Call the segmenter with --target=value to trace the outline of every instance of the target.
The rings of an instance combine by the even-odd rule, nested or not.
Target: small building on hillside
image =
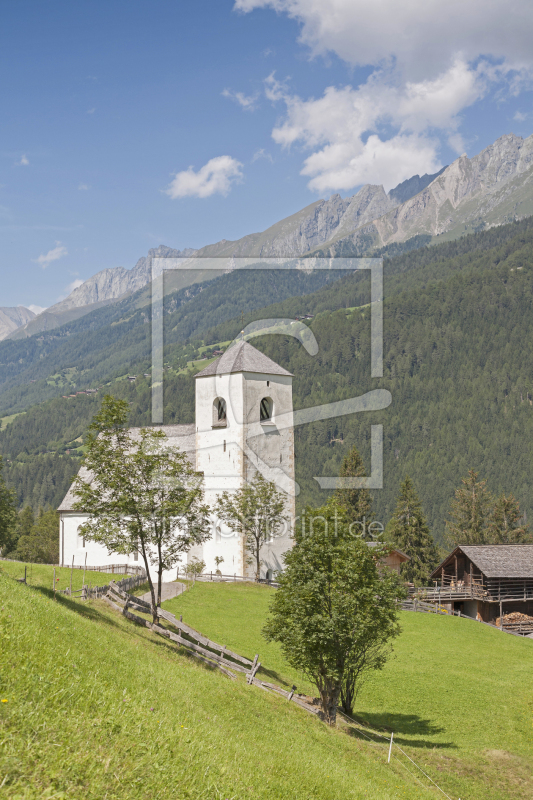
[[[426,599],[439,603],[449,610],[459,611],[466,616],[492,623],[513,612],[533,617],[533,545],[501,545],[457,546],[434,571],[430,577],[435,586],[427,591]]]
[[[367,542],[367,545],[372,548],[381,547],[386,547],[389,553],[380,559],[380,563],[400,575],[400,569],[402,564],[410,560],[410,557],[401,551],[385,543],[377,542]]]

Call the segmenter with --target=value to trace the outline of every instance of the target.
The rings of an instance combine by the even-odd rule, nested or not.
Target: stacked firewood
[[[533,625],[533,617],[523,613],[519,612],[511,612],[507,614],[504,614],[502,618],[498,617],[495,622],[496,626],[504,625],[513,625],[521,623],[526,623],[529,625]]]

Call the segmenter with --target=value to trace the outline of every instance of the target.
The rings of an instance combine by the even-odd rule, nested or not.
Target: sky
[[[465,152],[471,157],[510,131],[525,138],[533,133],[533,17],[530,0],[313,0],[110,0],[102,1],[19,0],[3,4],[0,34],[0,306],[48,307],[99,270],[120,266],[130,268],[152,247],[196,248],[223,239],[232,240],[264,228],[323,197],[353,195],[366,183],[383,184],[387,191],[413,174],[433,173]]]

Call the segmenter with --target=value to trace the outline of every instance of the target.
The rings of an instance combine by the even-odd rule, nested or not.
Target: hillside
[[[100,308],[55,330],[21,340],[0,342],[0,414],[4,416],[27,409],[31,405],[77,390],[89,388],[130,373],[134,367],[143,373],[149,368],[151,355],[150,295],[140,291],[119,303]],[[271,315],[288,316],[291,309],[311,311],[287,300],[291,297],[314,294],[327,284],[331,284],[331,290],[320,293],[321,308],[328,309],[365,304],[369,299],[369,283],[365,274],[349,275],[341,286],[350,285],[350,301],[332,284],[340,275],[333,270],[305,273],[298,271],[258,271],[244,272],[237,271],[205,283],[170,292],[164,302],[166,348],[192,340],[214,342],[233,338],[241,326],[237,316],[243,311],[247,321],[265,312],[259,310],[276,303]],[[428,237],[418,237],[406,243],[392,244],[377,253],[384,256],[385,296],[427,284],[428,280],[443,279],[457,271],[470,268],[471,261],[491,249],[504,245],[532,228],[533,217],[525,220],[427,248]],[[224,328],[224,336],[211,328],[233,319],[235,323]],[[317,298],[304,301],[317,309]]]
[[[146,630],[136,627],[101,602],[80,603],[63,598],[54,603],[46,591],[23,586],[0,574],[1,624],[4,646],[0,653],[3,745],[0,756],[3,779],[0,797],[33,800],[49,797],[125,800],[184,798],[285,799],[344,798],[428,800],[441,795],[398,750],[387,766],[387,742],[341,725],[334,731],[284,700],[205,668]],[[395,644],[395,658],[367,684],[357,704],[357,717],[371,726],[394,731],[398,745],[452,797],[517,800],[531,794],[532,780],[529,747],[533,696],[529,669],[532,643],[466,620],[402,613],[403,632]],[[273,645],[266,646],[260,634],[271,590],[264,587],[197,584],[191,592],[171,602],[190,623],[200,625],[209,636],[224,636],[247,655],[260,654],[266,678],[306,685],[288,668]],[[480,661],[488,666],[479,674]],[[460,702],[461,714],[453,713]]]
[[[349,398],[379,386],[390,390],[394,401],[387,411],[314,423],[296,430],[296,475],[302,490],[298,503],[321,504],[326,498],[313,477],[337,474],[346,450],[355,443],[369,466],[370,424],[384,423],[385,488],[374,493],[376,518],[386,524],[393,510],[399,483],[408,473],[417,486],[435,538],[442,543],[446,515],[455,489],[470,467],[479,470],[493,492],[514,492],[530,520],[533,514],[533,499],[530,488],[531,460],[529,441],[533,431],[533,306],[533,229],[530,220],[399,256],[387,262],[385,318],[385,373],[382,381],[369,379],[368,310],[362,307],[368,300],[368,276],[346,276],[308,295],[289,299],[245,317],[245,324],[254,318],[315,314],[311,326],[320,346],[317,357],[307,356],[298,343],[283,336],[254,338],[254,344],[293,373],[295,409]],[[77,469],[80,441],[102,395],[53,400],[18,417],[0,432],[0,453],[10,460],[6,475],[23,502],[25,491],[29,503],[48,493],[50,503],[68,488],[68,475],[48,472],[46,492],[38,474],[32,482],[32,470],[45,459],[56,458],[73,473]],[[175,343],[167,346],[164,391],[165,419],[168,423],[193,421],[193,367],[186,366],[202,347]],[[150,381],[140,376],[134,384],[119,379],[104,388],[132,402],[132,424],[150,423]],[[240,328],[240,320],[231,320],[203,333],[207,342],[228,342]],[[208,313],[197,322],[192,300],[179,325],[208,324],[213,316]],[[228,289],[245,288],[243,275],[228,276]],[[214,302],[204,290],[197,302]],[[142,375],[142,362],[133,367],[134,374]],[[228,293],[228,317],[231,313],[231,297]]]
[[[331,730],[298,708],[245,683],[241,678],[234,682],[192,660],[146,630],[135,627],[100,602],[79,603],[65,599],[54,602],[48,595],[0,575],[2,639],[9,645],[0,652],[2,739],[0,766],[3,778],[0,797],[39,800],[44,797],[95,800],[160,800],[170,797],[280,800],[287,797],[302,800],[312,797],[387,800],[401,796],[426,800],[435,795],[419,786],[399,763],[388,768],[381,753],[338,730]]]

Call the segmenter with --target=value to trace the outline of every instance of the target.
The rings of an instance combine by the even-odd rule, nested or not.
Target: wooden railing
[[[149,629],[176,644],[185,648],[189,654],[207,665],[217,669],[233,680],[237,677],[235,672],[245,673],[247,683],[282,696],[314,715],[321,716],[320,708],[314,699],[297,693],[294,685],[290,691],[272,683],[262,681],[255,676],[261,665],[256,654],[253,660],[245,657],[215,642],[183,622],[182,617],[178,619],[174,614],[157,607],[157,617],[164,624],[158,624],[131,612],[136,611],[146,614],[152,613],[150,604],[138,597],[129,595],[121,587],[112,582],[105,597],[106,602],[128,619]],[[172,630],[162,625],[170,626]]]
[[[280,585],[275,580],[271,580],[264,578],[260,578],[258,582],[253,576],[243,576],[235,574],[223,574],[220,572],[204,572],[194,577],[195,580],[215,582],[257,582],[271,586],[276,588]],[[180,572],[178,567],[177,576],[177,580],[189,580],[193,577],[184,571]]]
[[[472,599],[488,602],[511,601],[522,601],[533,600],[533,579],[518,579],[514,580],[482,579],[471,581],[447,576],[445,581],[432,587],[416,588],[410,587],[409,592],[410,597],[419,596],[423,599],[433,602],[446,602],[456,600],[458,601]]]

